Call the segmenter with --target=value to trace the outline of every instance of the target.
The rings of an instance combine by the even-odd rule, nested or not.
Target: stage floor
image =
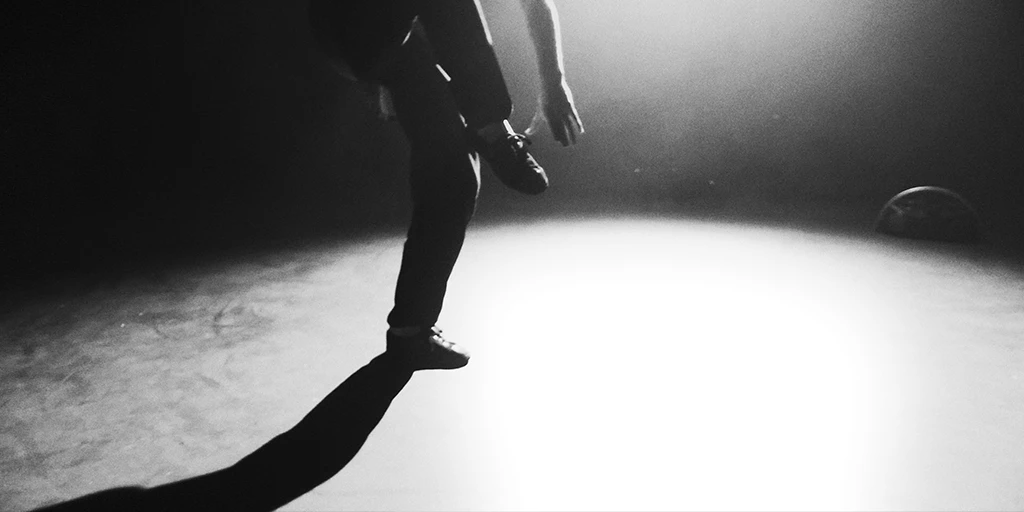
[[[947,509],[1022,510],[1024,502],[1024,271],[975,247],[902,240],[871,233],[854,234],[649,215],[479,223],[472,229],[451,281],[440,328],[474,354],[468,368],[415,374],[353,461],[336,476],[281,510],[534,510]],[[154,486],[227,467],[296,423],[331,390],[381,351],[404,239],[397,233],[340,242],[242,254],[113,278],[68,280],[64,291],[27,298],[0,318],[0,399],[0,510],[25,510],[113,487]]]

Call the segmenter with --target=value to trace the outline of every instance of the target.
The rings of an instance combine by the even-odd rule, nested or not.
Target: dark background
[[[548,168],[556,186],[539,198],[519,198],[485,177],[481,215],[571,205],[623,207],[700,202],[710,190],[735,208],[771,204],[812,212],[826,203],[878,206],[906,187],[929,184],[953,188],[974,202],[986,223],[1004,240],[1020,240],[1024,150],[1024,10],[1018,2],[944,1],[639,2],[562,0],[561,8],[568,72],[588,132],[577,147],[563,151],[539,133],[533,150]],[[6,43],[2,51],[2,184],[0,190],[0,279],[8,283],[65,271],[132,264],[156,256],[232,246],[250,246],[325,235],[346,236],[376,229],[401,230],[408,213],[404,142],[395,124],[376,121],[363,96],[334,74],[309,42],[304,2],[220,0],[146,4],[116,2],[4,9]],[[524,127],[532,113],[536,71],[518,2],[483,1],[517,109],[512,122]]]

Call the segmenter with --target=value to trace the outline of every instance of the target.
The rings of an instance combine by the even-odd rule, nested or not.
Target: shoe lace
[[[527,135],[523,134],[514,133],[507,136],[507,140],[512,143],[513,148],[518,152],[518,150],[521,150],[532,144],[531,140]]]
[[[444,338],[442,334],[442,330],[435,326],[430,328],[431,333],[430,337],[436,338],[437,343],[446,349],[450,349],[454,344],[454,343]]]

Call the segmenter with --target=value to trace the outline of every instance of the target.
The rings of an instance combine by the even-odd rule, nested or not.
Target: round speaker
[[[888,201],[879,213],[875,223],[876,231],[899,237],[963,243],[976,242],[980,237],[980,220],[974,208],[960,195],[948,189],[932,186],[919,186],[901,192]]]

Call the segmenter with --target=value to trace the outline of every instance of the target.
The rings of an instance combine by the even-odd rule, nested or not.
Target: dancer
[[[444,338],[435,325],[441,310],[447,282],[464,241],[466,229],[474,211],[479,190],[479,155],[506,186],[526,194],[539,194],[548,188],[548,176],[526,149],[530,139],[514,131],[508,121],[512,104],[478,0],[312,0],[309,14],[316,41],[342,73],[365,87],[381,91],[382,104],[391,107],[409,142],[413,211],[395,293],[395,305],[388,316],[387,349],[415,369],[454,369],[468,364],[469,352]],[[541,85],[540,106],[531,127],[547,123],[555,139],[568,147],[583,130],[564,72],[559,20],[552,0],[521,0],[536,54]]]

